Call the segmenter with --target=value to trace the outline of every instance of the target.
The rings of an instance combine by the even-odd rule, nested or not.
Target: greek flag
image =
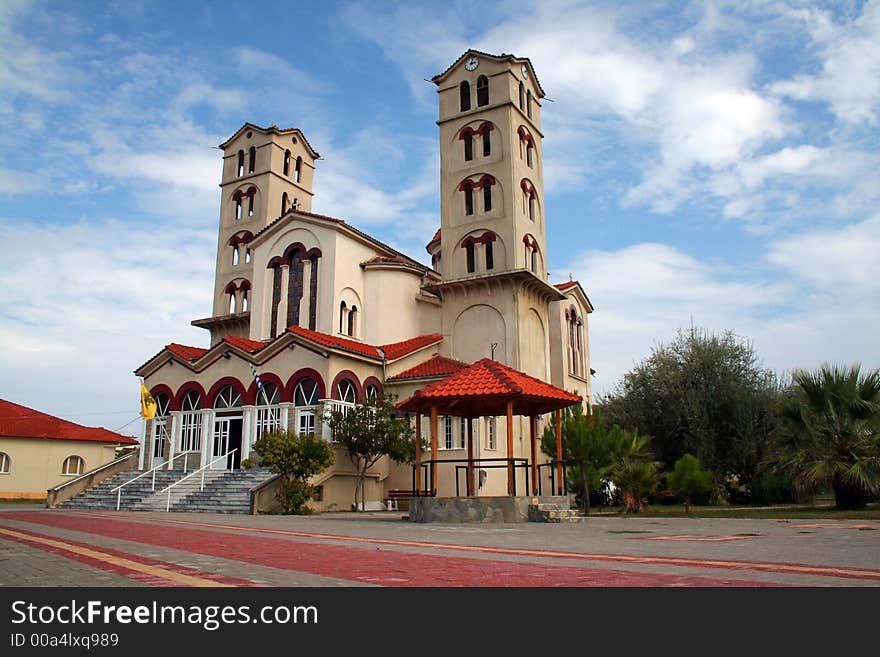
[[[258,391],[265,393],[263,385],[261,380],[259,376],[253,363],[250,364],[252,372],[253,377],[258,387]]]

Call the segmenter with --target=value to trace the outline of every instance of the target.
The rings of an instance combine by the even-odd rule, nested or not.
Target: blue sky
[[[542,109],[549,265],[553,282],[579,278],[596,308],[589,325],[595,390],[608,392],[629,368],[689,324],[734,332],[752,341],[764,363],[781,373],[827,361],[880,366],[880,175],[880,2],[519,3],[348,3],[34,2],[7,0],[0,4],[0,227],[4,235],[0,282],[5,301],[0,308],[0,396],[84,423],[118,428],[137,416],[137,382],[131,371],[170,341],[205,346],[208,333],[190,326],[190,319],[209,316],[219,211],[220,144],[246,121],[301,128],[321,155],[315,181],[314,211],[337,216],[424,261],[424,245],[439,224],[436,87],[425,80],[442,71],[468,47],[530,57],[549,100]]]

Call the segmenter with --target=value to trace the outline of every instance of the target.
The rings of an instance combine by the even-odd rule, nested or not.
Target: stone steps
[[[528,508],[528,521],[533,522],[556,523],[566,523],[585,522],[586,516],[582,515],[578,510],[570,508],[570,500],[565,496],[564,501],[548,503],[546,502],[540,502],[537,498],[533,499]]]
[[[255,468],[250,470],[227,471],[223,470],[207,470],[204,474],[204,488],[202,488],[202,474],[196,474],[171,489],[170,511],[187,512],[249,514],[251,509],[251,489],[276,475],[265,469]],[[155,492],[152,488],[152,476],[146,476],[122,489],[120,510],[149,511],[156,512],[165,510],[168,503],[168,493],[159,493],[163,488],[184,478],[185,473],[178,470],[161,470],[156,472]],[[117,493],[111,492],[114,487],[136,478],[142,471],[128,471],[109,478],[100,484],[61,504],[58,508],[96,510],[116,510]]]

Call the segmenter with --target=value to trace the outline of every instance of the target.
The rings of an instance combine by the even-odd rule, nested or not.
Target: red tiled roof
[[[230,335],[224,337],[223,340],[227,343],[249,353],[256,353],[265,347],[266,343]]]
[[[432,405],[453,412],[457,406],[463,415],[501,415],[508,400],[513,401],[518,414],[538,414],[582,402],[580,397],[488,358],[484,358],[439,381],[429,384],[398,405],[401,410],[423,410]]]
[[[417,337],[391,344],[381,345],[381,349],[389,360],[394,360],[435,343],[442,341],[442,336],[436,333]]]
[[[404,258],[395,256],[376,256],[365,261],[361,264],[386,263],[410,264],[410,261]]]
[[[467,363],[460,361],[448,358],[436,354],[431,358],[394,376],[388,378],[388,382],[408,379],[423,378],[446,376],[467,367]]]
[[[208,350],[203,348],[188,346],[176,343],[171,343],[166,345],[166,349],[177,355],[187,361],[192,361],[197,359],[204,355]]]
[[[138,445],[137,440],[100,427],[85,427],[0,398],[0,436],[5,437],[70,440],[132,445]]]
[[[432,244],[440,240],[441,238],[442,233],[442,229],[438,229],[428,244]]]
[[[310,330],[299,326],[290,326],[287,330],[294,334],[326,347],[342,349],[381,360],[380,348],[388,360],[394,360],[422,348],[442,340],[442,336],[438,334],[433,334],[421,336],[400,342],[384,345],[378,347],[341,337]]]
[[[562,291],[566,290],[574,286],[580,285],[578,281],[568,281],[560,284],[556,284],[553,286]]]
[[[300,326],[289,326],[287,331],[311,341],[326,347],[342,349],[377,359],[382,359],[376,347],[350,339],[334,336],[319,332],[310,330]]]

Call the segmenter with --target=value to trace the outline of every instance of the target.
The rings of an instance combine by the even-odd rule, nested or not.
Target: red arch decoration
[[[525,126],[521,126],[517,130],[520,139],[528,144],[533,147],[535,146],[534,139]]]
[[[168,385],[164,384],[158,384],[153,387],[150,391],[151,396],[155,399],[159,394],[163,394],[167,396],[169,400],[169,410],[170,410],[175,396],[173,391]]]
[[[182,385],[174,396],[170,405],[169,411],[180,411],[182,408],[182,402],[188,392],[194,390],[199,393],[201,399],[202,407],[207,401],[208,397],[203,386],[199,382],[191,380],[183,384]]]
[[[536,198],[536,192],[533,184],[528,180],[524,178],[521,181],[520,185],[521,189],[525,192],[532,198]]]
[[[215,403],[215,399],[217,395],[226,385],[231,385],[238,390],[242,397],[242,403],[246,403],[246,387],[235,377],[226,376],[215,382],[208,393],[207,398],[210,404],[209,408],[213,408]]]
[[[334,378],[330,388],[330,395],[332,396],[336,392],[338,384],[345,379],[350,379],[355,386],[356,392],[356,401],[363,401],[363,388],[357,376],[349,370],[342,370]]]
[[[476,129],[469,126],[462,129],[459,134],[459,140],[464,140],[469,133],[472,137],[473,136],[481,135],[484,130],[488,128],[489,132],[495,129],[495,127],[493,123],[489,121],[485,121]]]
[[[286,395],[285,386],[281,378],[277,375],[270,372],[259,374],[261,381],[264,385],[268,383],[274,384],[279,389],[279,404],[291,400],[285,398]],[[247,391],[245,398],[246,405],[257,405],[258,390],[256,381],[252,381]]]
[[[469,185],[472,188],[481,188],[486,181],[491,185],[495,185],[497,181],[496,181],[495,177],[489,174],[483,174],[478,181],[474,182],[470,177],[462,181],[459,186],[458,191],[465,191]]]
[[[294,391],[296,385],[301,379],[308,378],[312,378],[316,383],[318,387],[318,395],[320,399],[327,397],[324,380],[320,373],[311,368],[302,368],[296,372],[290,377],[286,386],[285,385],[282,400],[293,403]]]
[[[482,235],[476,236],[469,236],[463,239],[461,243],[461,247],[464,248],[471,244],[484,244],[489,241],[493,242],[497,240],[497,235],[491,231],[485,231]]]
[[[236,246],[242,243],[247,243],[253,238],[253,234],[249,231],[243,231],[238,233],[237,233],[230,238],[227,243],[228,246]]]

